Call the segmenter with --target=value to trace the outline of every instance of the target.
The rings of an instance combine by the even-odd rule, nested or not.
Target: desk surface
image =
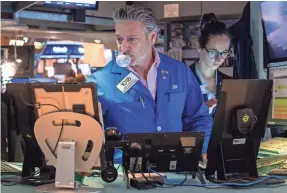
[[[160,193],[164,191],[168,193],[173,193],[176,191],[182,193],[189,193],[192,191],[199,193],[214,193],[219,190],[222,193],[240,193],[244,192],[249,193],[278,193],[287,192],[287,183],[283,184],[274,185],[266,187],[242,189],[220,188],[214,188],[212,189],[196,187],[178,187],[162,188],[158,188],[147,190],[139,190],[132,188],[127,190],[125,184],[122,177],[118,177],[118,179],[114,182],[109,184],[105,183],[99,178],[86,178],[84,183],[91,185],[94,183],[100,183],[105,187],[103,192],[108,193],[122,193],[126,192],[131,193],[147,192]],[[2,193],[32,193],[36,192],[36,187],[20,185],[10,187],[1,185],[1,189]],[[190,176],[186,182],[186,184],[199,184],[198,180],[193,180]],[[183,176],[177,176],[175,177],[171,176],[179,182],[180,182]],[[172,177],[168,175],[169,178]]]

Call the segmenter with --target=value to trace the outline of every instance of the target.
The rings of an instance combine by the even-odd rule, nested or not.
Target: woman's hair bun
[[[207,13],[203,15],[202,16],[200,20],[200,29],[202,30],[205,26],[205,24],[219,21],[218,17],[213,13]]]
[[[227,26],[223,22],[219,21],[218,17],[213,13],[207,13],[203,15],[202,16],[200,22],[199,30],[198,35],[198,41],[202,49],[208,42],[210,36],[215,35],[220,35],[224,34],[228,36],[231,39]]]

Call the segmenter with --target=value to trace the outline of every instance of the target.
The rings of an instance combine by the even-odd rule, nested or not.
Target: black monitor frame
[[[209,179],[215,179],[215,171],[217,171],[217,179],[226,180],[229,174],[238,174],[256,177],[258,176],[256,164],[256,158],[258,153],[261,140],[264,137],[270,103],[272,96],[272,90],[273,80],[223,80],[223,81],[216,112],[208,150],[208,162],[206,170],[206,177]],[[239,107],[244,107],[252,109],[257,119],[252,131],[249,135],[244,136],[235,136],[232,132],[233,127],[234,111]]]
[[[41,176],[37,178],[39,181],[39,178],[45,176],[44,179],[46,180],[53,179],[55,175],[55,167],[49,167],[45,166],[44,156],[36,140],[34,133],[34,124],[36,120],[35,109],[33,105],[32,89],[31,88],[32,83],[8,83],[6,92],[11,96],[15,103],[15,117],[18,129],[23,138],[25,144],[25,148],[23,166],[21,176],[27,180],[21,183],[27,184],[31,182],[26,178],[30,175],[32,180],[34,179],[32,175],[34,174],[35,170],[34,168],[36,167],[40,168],[40,174]],[[48,182],[51,183],[51,181]]]

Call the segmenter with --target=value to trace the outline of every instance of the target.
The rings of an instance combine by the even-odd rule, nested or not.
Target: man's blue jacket
[[[96,83],[98,91],[98,97],[102,106],[105,128],[110,127],[115,127],[119,129],[121,133],[142,133],[165,132],[179,132],[187,130],[204,133],[204,142],[202,152],[206,154],[211,133],[212,121],[212,117],[209,115],[208,108],[203,101],[203,99],[199,85],[193,74],[187,65],[159,53],[160,59],[160,63],[157,69],[157,87],[156,100],[154,100],[149,90],[139,81],[124,94],[116,87],[130,72],[129,70],[118,66],[115,60],[113,60],[103,68],[95,72],[88,78],[87,82],[91,82]]]

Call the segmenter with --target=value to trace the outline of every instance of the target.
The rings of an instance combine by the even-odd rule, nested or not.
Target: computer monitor
[[[287,30],[287,21],[286,16],[287,6],[287,2],[285,1],[276,2],[274,1],[264,1],[260,3],[260,8],[263,26],[264,38],[266,41],[267,45],[266,45],[268,49],[267,50],[269,60],[268,63],[286,62],[287,60],[287,43],[284,34],[286,34]]]
[[[287,66],[274,66],[269,68],[268,69],[268,78],[273,81],[273,90],[272,101],[270,105],[270,107],[268,119],[268,126],[271,128],[275,128],[273,127],[280,128],[287,127],[287,116],[285,110],[285,109],[287,109],[286,103],[287,104],[286,98],[287,98],[286,92],[287,94]],[[272,134],[273,133],[277,131],[272,130]]]
[[[65,75],[67,71],[71,70],[72,68],[72,67],[71,63],[55,63],[53,64],[54,70],[54,74],[57,75]]]
[[[42,4],[42,5],[51,7],[60,8],[79,9],[88,9],[97,10],[99,5],[99,1],[76,1],[64,0],[62,1],[45,1],[41,2]]]
[[[98,101],[97,94],[96,96],[97,90],[95,84],[91,83],[83,83],[81,84],[36,84],[32,85],[33,99],[33,103],[39,105],[36,111],[36,118],[38,118],[49,113],[60,111],[66,111],[79,113],[91,116],[95,119],[103,126],[103,122]],[[85,156],[89,157],[91,149],[93,145],[90,141],[87,145],[86,152]],[[79,124],[78,122],[70,121],[68,116],[65,124],[75,125]],[[59,120],[55,120],[54,125],[61,125],[63,121]],[[99,162],[95,163],[95,167],[100,167],[100,159]]]
[[[283,66],[275,66],[268,68],[268,79],[272,79],[270,80],[277,79],[287,79],[287,65]]]
[[[33,102],[36,104],[46,104],[44,107],[37,108],[36,112],[37,118],[45,114],[59,110],[64,111],[69,111],[76,112],[89,115],[95,118],[100,122],[100,116],[98,110],[98,101],[96,93],[96,88],[95,84],[91,83],[85,83],[81,84],[36,84],[32,85],[34,100]]]
[[[36,84],[32,85],[34,102],[37,106],[36,113],[37,120],[34,126],[35,134],[37,141],[47,160],[47,165],[52,165],[56,167],[56,173],[55,184],[39,187],[39,190],[53,191],[65,188],[76,189],[77,187],[75,180],[75,172],[89,172],[92,167],[100,170],[102,161],[100,158],[104,158],[100,155],[102,149],[104,138],[103,125],[100,106],[98,102],[96,85],[92,83],[82,84]]]
[[[15,114],[14,121],[19,132],[23,137],[25,144],[25,149],[23,150],[24,154],[24,159],[22,171],[22,177],[31,176],[35,171],[35,167],[39,168],[43,165],[44,161],[45,161],[41,150],[35,138],[34,134],[34,130],[33,128],[36,120],[32,95],[31,84],[29,83],[8,83],[6,92],[11,98],[14,102],[15,106]],[[40,174],[51,173],[47,169],[42,167]]]
[[[186,131],[186,132],[157,133],[128,134],[125,134],[122,139],[127,141],[131,144],[136,144],[135,146],[131,145],[129,149],[124,149],[123,158],[123,164],[125,168],[132,172],[139,173],[143,172],[150,173],[149,169],[158,172],[165,172],[188,173],[198,172],[198,166],[199,160],[201,156],[201,151],[203,143],[203,133],[197,132],[191,132]],[[137,163],[138,167],[133,167],[137,164],[134,163]],[[138,157],[136,162],[135,159],[136,157]],[[139,150],[135,150],[136,147]]]
[[[220,179],[225,180],[229,174],[244,174],[256,177],[257,175],[256,160],[261,140],[264,136],[267,123],[267,119],[272,92],[273,80],[223,80],[216,111],[208,151],[208,162],[206,170],[206,175],[209,179],[214,178],[215,171],[217,171],[217,178]],[[245,109],[251,109],[252,113]]]
[[[283,125],[287,126],[287,78],[283,79],[274,79],[273,82],[273,91],[271,115],[271,120],[269,120],[275,122],[279,125]]]

